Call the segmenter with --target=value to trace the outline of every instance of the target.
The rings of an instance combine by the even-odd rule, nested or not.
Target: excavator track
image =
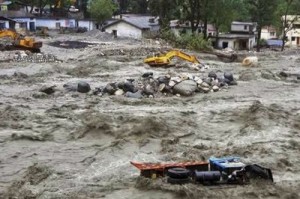
[[[8,45],[6,46],[0,46],[0,50],[3,51],[9,51],[20,50],[27,51],[27,50],[33,53],[39,53],[42,51],[38,48],[34,48],[19,46]]]

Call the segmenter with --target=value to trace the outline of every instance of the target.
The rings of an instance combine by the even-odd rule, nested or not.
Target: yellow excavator
[[[172,50],[164,54],[159,54],[152,57],[147,57],[149,58],[144,59],[144,63],[145,63],[151,66],[167,66],[171,64],[171,59],[176,56],[182,59],[196,64],[200,64],[200,62],[195,56],[191,55],[189,55],[181,51],[177,50]]]
[[[0,38],[4,38],[7,37],[11,39],[12,41],[12,45],[6,46],[2,46],[0,45],[1,50],[12,49],[20,49],[29,50],[32,52],[40,52],[40,48],[42,47],[42,42],[35,41],[35,39],[30,37],[26,37],[20,34],[13,30],[0,30]]]

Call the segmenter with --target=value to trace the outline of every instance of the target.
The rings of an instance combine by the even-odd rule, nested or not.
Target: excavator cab
[[[24,36],[20,34],[13,30],[0,30],[0,38],[8,37],[12,39],[12,46],[8,48],[10,49],[20,49],[29,50],[32,52],[40,52],[40,48],[42,47],[42,42],[38,42],[33,38]],[[8,49],[7,48],[3,48],[6,49]]]

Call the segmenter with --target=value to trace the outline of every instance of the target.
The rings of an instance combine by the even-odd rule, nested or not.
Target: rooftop
[[[158,25],[158,21],[152,16],[134,15],[124,15],[118,20],[116,20],[112,22],[105,26],[107,27],[120,22],[122,21],[126,23],[130,24],[140,29],[148,29],[154,26]],[[152,22],[150,22],[152,18],[154,20],[152,24]]]
[[[248,39],[256,36],[253,34],[232,34],[228,33],[226,34],[220,34],[219,37],[220,38],[236,39]]]
[[[33,17],[35,16],[29,13],[25,13],[27,12],[21,11],[10,10],[8,11],[0,11],[0,15],[7,18],[15,18],[30,17],[30,18]]]
[[[255,22],[242,22],[238,21],[234,21],[230,24],[235,25],[254,25],[257,23]]]

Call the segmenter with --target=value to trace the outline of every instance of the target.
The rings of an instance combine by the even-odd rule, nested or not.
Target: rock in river
[[[143,98],[142,91],[138,90],[140,91],[138,91],[134,93],[130,92],[126,92],[125,95],[125,97],[132,98],[140,99]]]
[[[187,80],[183,81],[175,85],[173,89],[175,93],[179,94],[183,96],[190,96],[194,94],[194,93],[197,89],[197,83],[195,81],[191,80]]]
[[[77,90],[78,92],[83,93],[87,93],[91,90],[90,86],[87,82],[81,81],[78,83]]]

